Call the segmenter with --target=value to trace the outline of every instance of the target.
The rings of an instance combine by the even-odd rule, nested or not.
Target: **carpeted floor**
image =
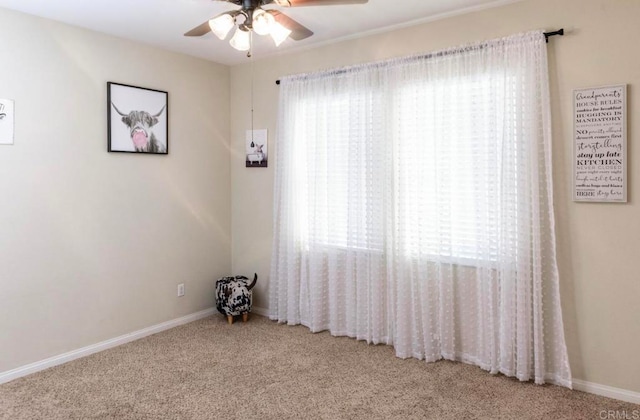
[[[222,316],[214,316],[4,384],[0,386],[0,419],[301,419],[308,418],[331,419],[602,419],[603,413],[612,411],[629,415],[640,412],[640,406],[553,386],[540,386],[490,374],[476,367],[444,361],[429,364],[414,359],[402,360],[395,357],[391,346],[371,346],[353,339],[332,337],[327,333],[311,334],[307,328],[279,325],[255,315],[245,324],[237,322],[230,327]]]

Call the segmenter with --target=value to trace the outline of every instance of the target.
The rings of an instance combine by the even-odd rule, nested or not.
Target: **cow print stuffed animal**
[[[234,316],[242,315],[243,322],[247,321],[249,312],[251,311],[252,299],[252,289],[255,285],[257,281],[257,273],[255,273],[253,281],[250,284],[247,277],[243,276],[229,276],[218,279],[216,283],[216,306],[218,311],[227,317],[228,323],[232,325]]]

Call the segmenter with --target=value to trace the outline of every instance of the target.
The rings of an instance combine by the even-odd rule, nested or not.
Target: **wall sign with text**
[[[626,85],[579,89],[574,91],[574,201],[621,202],[627,202],[627,165],[626,152],[627,132]]]

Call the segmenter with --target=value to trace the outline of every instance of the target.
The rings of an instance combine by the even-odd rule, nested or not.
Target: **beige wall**
[[[637,43],[640,38],[640,3],[636,0],[528,0],[519,3],[326,46],[312,50],[255,62],[255,128],[269,128],[270,163],[268,169],[247,169],[243,167],[244,131],[250,127],[250,92],[251,68],[249,64],[233,67],[231,72],[232,198],[232,265],[234,273],[248,273],[256,270],[261,277],[256,292],[256,304],[265,309],[268,305],[267,291],[272,237],[272,196],[278,91],[275,80],[285,75],[336,67],[435,50],[474,41],[499,37],[534,29],[554,30],[563,27],[571,31],[564,38],[552,38],[549,48],[554,124],[554,177],[559,263],[563,311],[571,366],[575,378],[599,384],[640,392],[640,364],[637,359],[640,348],[640,277],[637,273],[640,239],[640,183],[636,182],[640,174],[640,150],[636,128],[640,125],[639,103],[640,65]],[[628,101],[629,111],[629,204],[574,203],[571,196],[572,114],[572,90],[575,88],[622,83],[630,84]]]
[[[16,100],[15,146],[0,146],[0,372],[95,343],[213,306],[214,279],[230,271],[229,67],[223,66],[41,19],[0,9],[0,97]],[[106,82],[111,81],[169,91],[170,110],[169,129],[170,153],[167,157],[107,153]],[[178,299],[176,291],[178,282],[186,283],[186,296]]]

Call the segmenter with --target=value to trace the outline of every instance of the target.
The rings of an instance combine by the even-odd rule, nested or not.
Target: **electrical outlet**
[[[179,297],[183,297],[185,294],[185,287],[184,283],[182,283],[178,285],[178,289],[177,296]]]

